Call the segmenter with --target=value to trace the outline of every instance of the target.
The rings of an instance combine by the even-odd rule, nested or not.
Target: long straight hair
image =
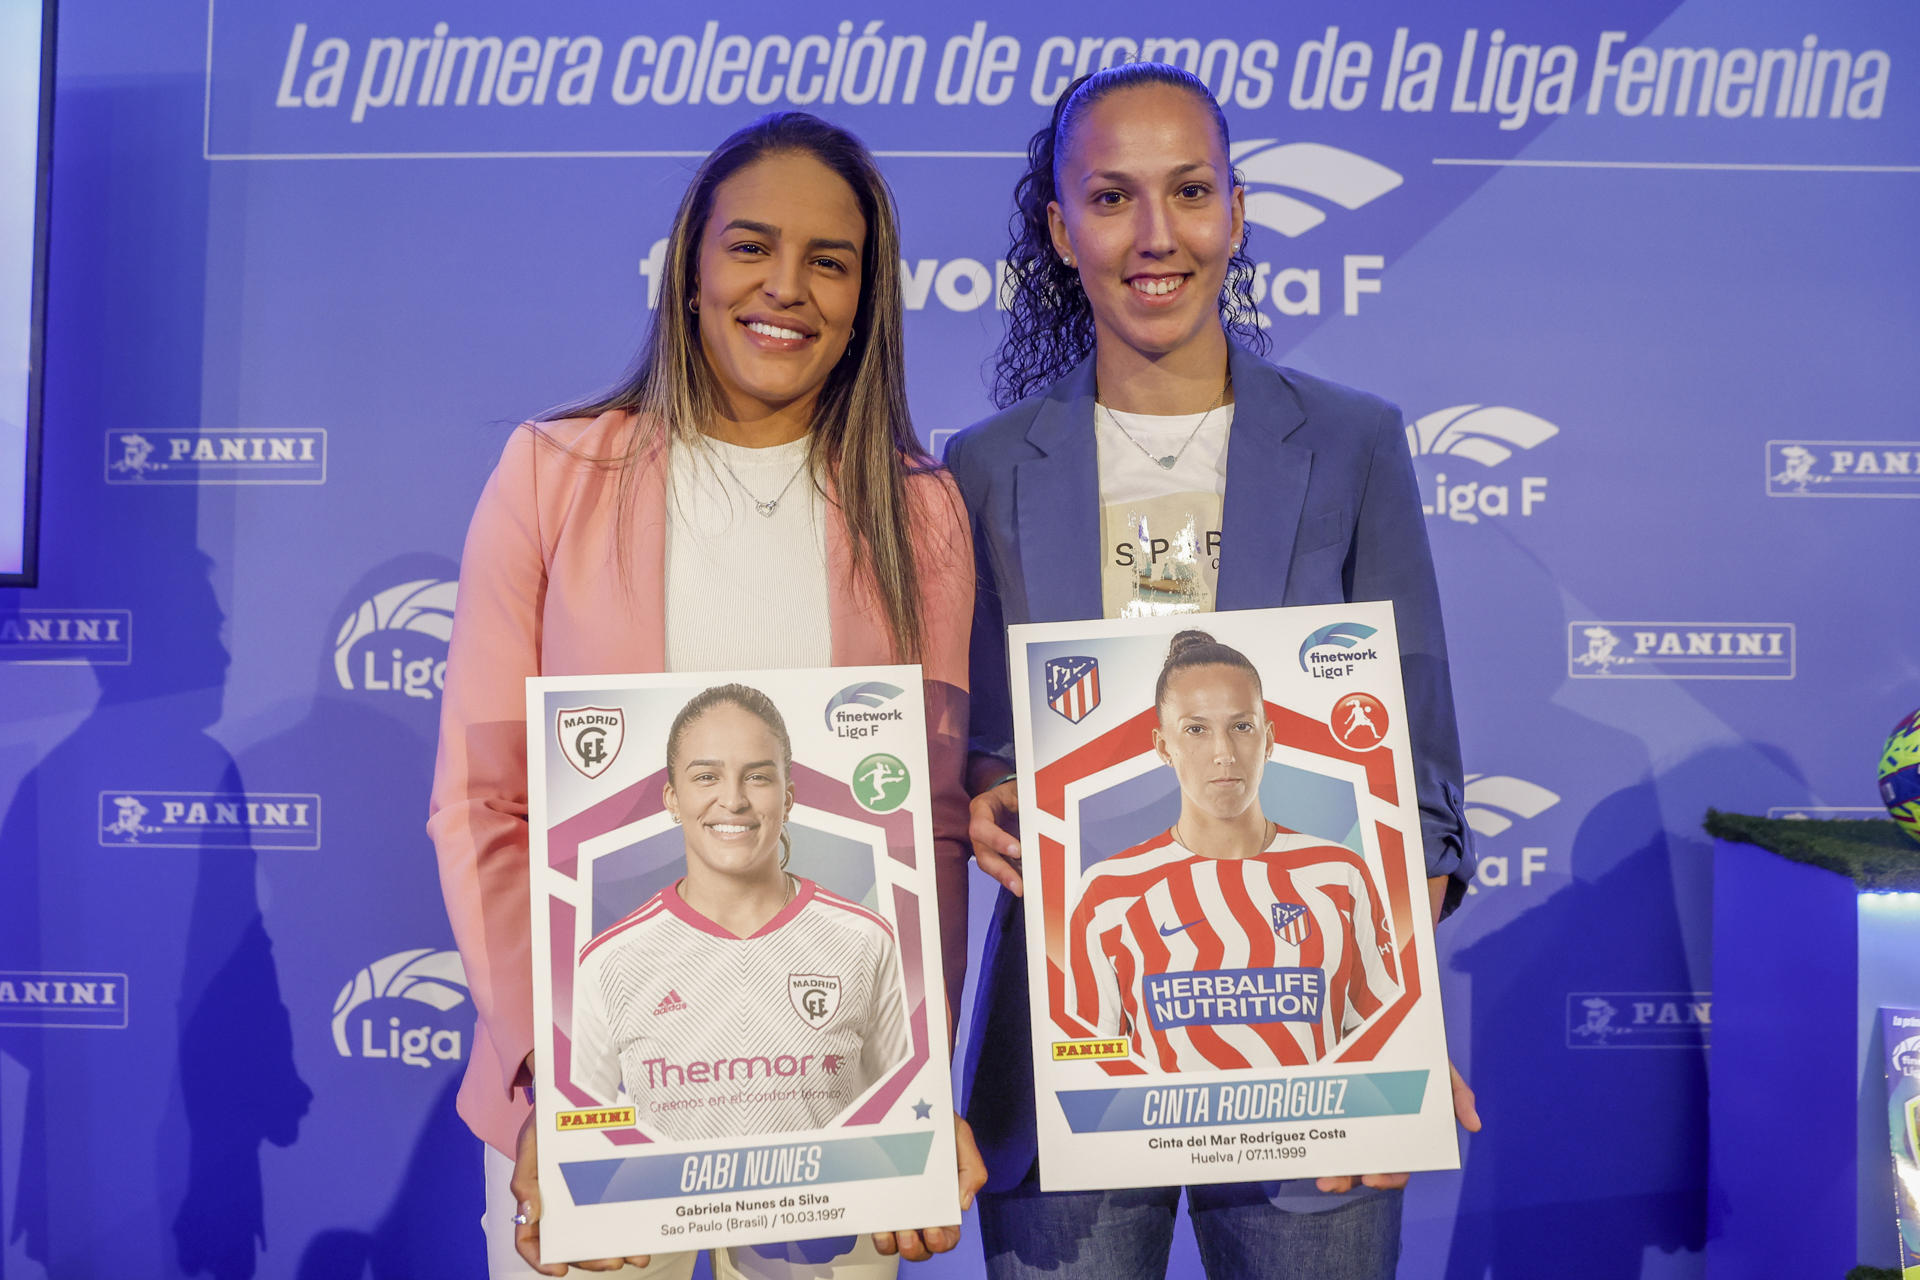
[[[729,136],[703,161],[679,204],[668,239],[657,309],[634,372],[605,396],[556,411],[554,417],[586,417],[612,411],[634,411],[638,424],[622,454],[592,460],[618,469],[616,532],[624,567],[637,469],[635,462],[671,434],[690,444],[719,413],[724,398],[701,347],[696,314],[692,312],[699,248],[720,184],[763,157],[790,152],[810,155],[848,184],[868,227],[861,255],[860,295],[849,349],[829,373],[814,406],[806,461],[812,482],[823,494],[829,478],[847,528],[855,573],[867,577],[875,591],[896,651],[904,661],[918,659],[923,638],[919,569],[911,542],[907,477],[936,465],[920,444],[912,425],[905,388],[900,239],[893,196],[869,151],[853,134],[806,112],[777,112],[762,117]]]
[[[1095,349],[1094,315],[1077,271],[1055,256],[1047,208],[1057,197],[1057,170],[1082,113],[1115,90],[1161,83],[1185,90],[1210,110],[1223,154],[1231,157],[1231,142],[1225,115],[1204,81],[1177,65],[1136,61],[1093,72],[1072,81],[1057,98],[1050,121],[1029,139],[1027,169],[1016,185],[1008,254],[1007,326],[995,359],[993,399],[1003,409],[1052,383]],[[1244,236],[1231,257],[1219,300],[1223,327],[1231,338],[1262,355],[1270,342],[1260,325],[1252,294],[1257,270],[1246,250]],[[1237,171],[1232,183],[1243,185]]]

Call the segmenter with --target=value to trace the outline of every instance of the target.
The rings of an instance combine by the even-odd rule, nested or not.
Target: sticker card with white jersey
[[[530,858],[542,1251],[547,1262],[834,1238],[959,1221],[925,713],[918,666],[534,679],[527,680]]]
[[[1419,815],[1391,602],[1367,603],[1014,626],[1009,637],[1025,865],[1027,937],[1041,1186],[1049,1191],[1270,1180],[1459,1167]]]

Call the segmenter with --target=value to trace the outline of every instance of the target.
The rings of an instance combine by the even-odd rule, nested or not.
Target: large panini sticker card
[[[1391,603],[1354,604],[1014,627],[1009,630],[1017,742],[1041,1185],[1048,1190],[1133,1187],[1459,1167],[1419,822]]]
[[[550,1262],[830,1238],[959,1221],[921,676],[916,666],[536,679],[527,681],[537,1124],[543,1258]]]
[[[1900,1275],[1910,1280],[1920,1280],[1920,1009],[1881,1007],[1882,1029],[1887,1054],[1886,1067],[1889,1130],[1893,1165],[1893,1184],[1898,1234]]]

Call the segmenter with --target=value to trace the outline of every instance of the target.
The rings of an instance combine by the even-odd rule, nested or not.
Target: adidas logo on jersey
[[[658,1016],[687,1009],[689,1004],[677,994],[676,990],[670,989],[666,996],[658,1003],[653,1011],[654,1015]]]

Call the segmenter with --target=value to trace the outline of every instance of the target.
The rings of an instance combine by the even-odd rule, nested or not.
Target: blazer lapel
[[[1278,372],[1235,344],[1230,347],[1230,363],[1235,389],[1235,410],[1230,433],[1222,527],[1222,544],[1216,603],[1219,610],[1273,607],[1283,604],[1289,568],[1306,496],[1313,453],[1306,445],[1287,443],[1287,437],[1306,421],[1297,399]]]
[[[866,575],[854,572],[850,534],[830,475],[824,480],[825,522],[831,656],[834,666],[887,665],[896,661],[880,607]]]
[[[1090,356],[1060,382],[1037,411],[1026,438],[1043,456],[1022,461],[1015,466],[1016,521],[1027,618],[1007,617],[1007,622],[1097,619],[1104,615],[1099,571],[1101,563],[1098,460],[1093,425],[1094,403],[1094,361]]]

